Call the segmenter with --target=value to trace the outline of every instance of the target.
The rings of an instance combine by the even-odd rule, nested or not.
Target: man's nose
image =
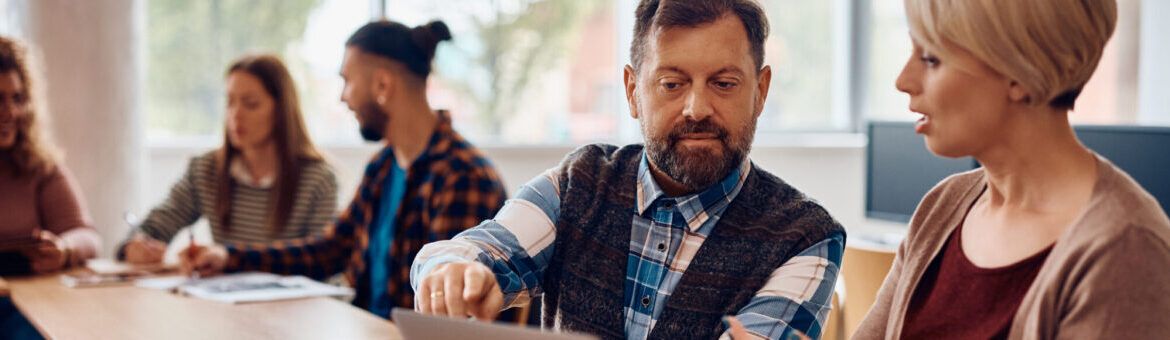
[[[693,86],[687,94],[686,102],[682,114],[693,121],[702,121],[715,113],[709,97],[712,94],[703,86]]]

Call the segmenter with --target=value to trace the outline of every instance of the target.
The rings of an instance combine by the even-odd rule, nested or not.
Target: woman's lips
[[[929,115],[922,114],[922,116],[916,121],[915,126],[915,133],[921,134],[925,133],[931,121]]]

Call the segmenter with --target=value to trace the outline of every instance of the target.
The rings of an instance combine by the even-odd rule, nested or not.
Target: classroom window
[[[441,44],[436,54],[435,72],[428,85],[431,105],[450,109],[458,129],[473,140],[509,144],[572,143],[614,139],[622,122],[625,102],[621,76],[624,59],[619,59],[620,45],[613,0],[518,0],[510,1],[450,0],[446,1],[388,1],[386,14],[389,19],[413,26],[437,19],[445,21],[453,34],[453,41]]]
[[[848,116],[834,115],[836,106],[848,104],[834,101],[838,78],[835,74],[846,71],[841,68],[845,45],[838,44],[836,40],[839,33],[838,21],[848,20],[841,1],[774,0],[763,2],[772,30],[765,47],[766,61],[772,68],[773,76],[764,112],[761,116],[758,126],[760,133],[772,133],[792,131],[836,131],[848,129],[851,123]]]
[[[223,90],[225,71],[231,61],[247,53],[273,53],[282,57],[297,84],[306,121],[315,140],[319,143],[337,144],[356,143],[360,140],[353,116],[339,100],[342,82],[337,73],[342,60],[345,39],[370,18],[370,3],[350,0],[221,0],[199,1],[175,0],[148,0],[146,13],[146,77],[143,89],[149,141],[153,145],[181,143],[192,140],[219,142],[222,138],[225,99]]]
[[[622,68],[627,62],[637,0],[450,0],[441,2],[422,0],[218,0],[210,1],[148,0],[145,99],[149,141],[154,144],[193,139],[217,141],[222,131],[224,69],[231,60],[251,51],[281,54],[297,81],[310,131],[317,143],[336,145],[360,144],[353,116],[338,99],[342,84],[337,74],[346,37],[372,17],[384,17],[413,26],[437,19],[447,22],[455,39],[440,45],[428,90],[433,107],[450,109],[458,129],[475,142],[494,144],[576,144],[600,141],[618,143],[640,141],[639,125],[629,117],[621,78]],[[773,29],[765,47],[767,64],[773,68],[772,86],[758,128],[762,138],[796,132],[854,132],[859,119],[912,120],[906,96],[894,89],[893,83],[911,48],[901,2],[882,0],[770,0],[763,3]],[[1071,116],[1075,123],[1141,124],[1136,107],[1140,0],[1120,0],[1120,23],[1098,70]]]
[[[1138,117],[1137,87],[1140,47],[1140,10],[1141,0],[1118,0],[1119,17],[1117,27],[1093,76],[1078,99],[1075,111],[1069,115],[1073,124],[1138,125],[1147,123]],[[866,96],[865,105],[867,118],[882,120],[914,120],[918,117],[908,111],[909,100],[906,94],[895,91],[894,82],[910,54],[911,46],[903,5],[900,1],[874,0],[864,0],[869,2],[872,24],[867,37],[867,72],[864,77]]]
[[[389,0],[386,16],[415,26],[439,17],[451,27],[456,41],[438,51],[435,81],[431,85],[432,102],[453,109],[459,129],[474,139],[494,141],[507,144],[576,143],[595,141],[623,142],[640,140],[637,123],[629,117],[622,82],[622,67],[628,63],[636,0],[577,1],[573,0],[457,0],[441,2],[418,0]],[[774,74],[770,94],[758,127],[761,133],[846,130],[850,125],[849,117],[832,117],[833,78],[826,76],[833,73],[839,50],[833,43],[838,1],[773,0],[764,3],[773,28],[766,46],[766,63],[772,66]]]
[[[573,144],[598,141],[625,142],[641,139],[636,122],[629,118],[621,77],[632,38],[634,0],[455,0],[439,2],[418,0],[362,1],[330,0],[218,0],[214,1],[148,0],[147,13],[147,53],[145,103],[151,145],[188,140],[217,140],[223,129],[223,69],[234,59],[249,52],[270,52],[283,56],[300,88],[306,120],[316,141],[325,144],[355,144],[360,142],[352,115],[338,100],[342,82],[337,76],[346,37],[371,17],[371,8],[384,8],[386,18],[417,26],[437,18],[449,24],[455,41],[441,44],[436,57],[436,71],[428,89],[433,106],[451,109],[457,128],[474,141],[499,144]],[[767,63],[773,67],[773,83],[759,127],[762,134],[796,131],[840,131],[851,127],[850,117],[832,116],[834,77],[842,48],[833,42],[841,1],[776,0],[764,2],[773,28],[766,47]]]

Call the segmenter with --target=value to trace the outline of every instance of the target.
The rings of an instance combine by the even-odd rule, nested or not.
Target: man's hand
[[[493,272],[486,266],[477,262],[468,262],[464,263],[446,263],[437,266],[420,281],[416,299],[418,303],[415,309],[423,314],[442,315],[457,318],[464,318],[471,316],[482,321],[491,321],[497,317],[503,304],[503,295]]]
[[[167,246],[165,243],[159,241],[139,233],[134,236],[124,247],[125,261],[132,264],[156,264],[162,262]]]
[[[740,321],[734,316],[729,316],[724,319],[729,326],[727,331],[730,336],[732,340],[737,340],[754,339],[747,331]]]
[[[743,340],[758,339],[761,337],[749,333],[740,321],[735,316],[726,316],[725,320],[729,326],[726,334],[729,335],[732,340]],[[800,331],[793,330],[793,331],[786,339],[810,340],[810,338]]]
[[[39,243],[36,247],[25,251],[25,256],[29,258],[31,269],[36,273],[49,273],[60,269],[66,266],[68,262],[68,250],[66,242],[52,232],[42,229],[38,235]]]
[[[186,248],[179,253],[180,269],[183,275],[191,276],[192,273],[197,273],[201,276],[208,276],[218,274],[223,272],[228,256],[226,248],[220,245],[204,246],[197,245]]]

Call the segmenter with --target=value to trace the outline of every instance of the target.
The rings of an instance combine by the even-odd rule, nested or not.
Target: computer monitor
[[[979,164],[971,158],[949,159],[935,156],[926,149],[924,139],[914,132],[914,122],[887,122],[878,121],[869,123],[868,129],[866,197],[866,217],[897,222],[908,222],[921,198],[936,184],[949,175],[977,168]],[[1158,200],[1163,210],[1170,214],[1170,127],[1116,126],[1081,125],[1073,127],[1083,144],[1108,159],[1132,177],[1148,192]]]
[[[1170,215],[1170,127],[1128,126],[1085,126],[1075,126],[1076,134],[1084,145],[1106,158],[1127,173],[1147,191],[1157,199],[1164,212]]]
[[[923,137],[914,133],[914,122],[897,122],[875,121],[868,124],[866,199],[866,216],[870,218],[899,222],[908,222],[922,197],[940,181],[950,175],[976,168],[976,163],[972,158],[950,159],[936,156],[927,149]]]

